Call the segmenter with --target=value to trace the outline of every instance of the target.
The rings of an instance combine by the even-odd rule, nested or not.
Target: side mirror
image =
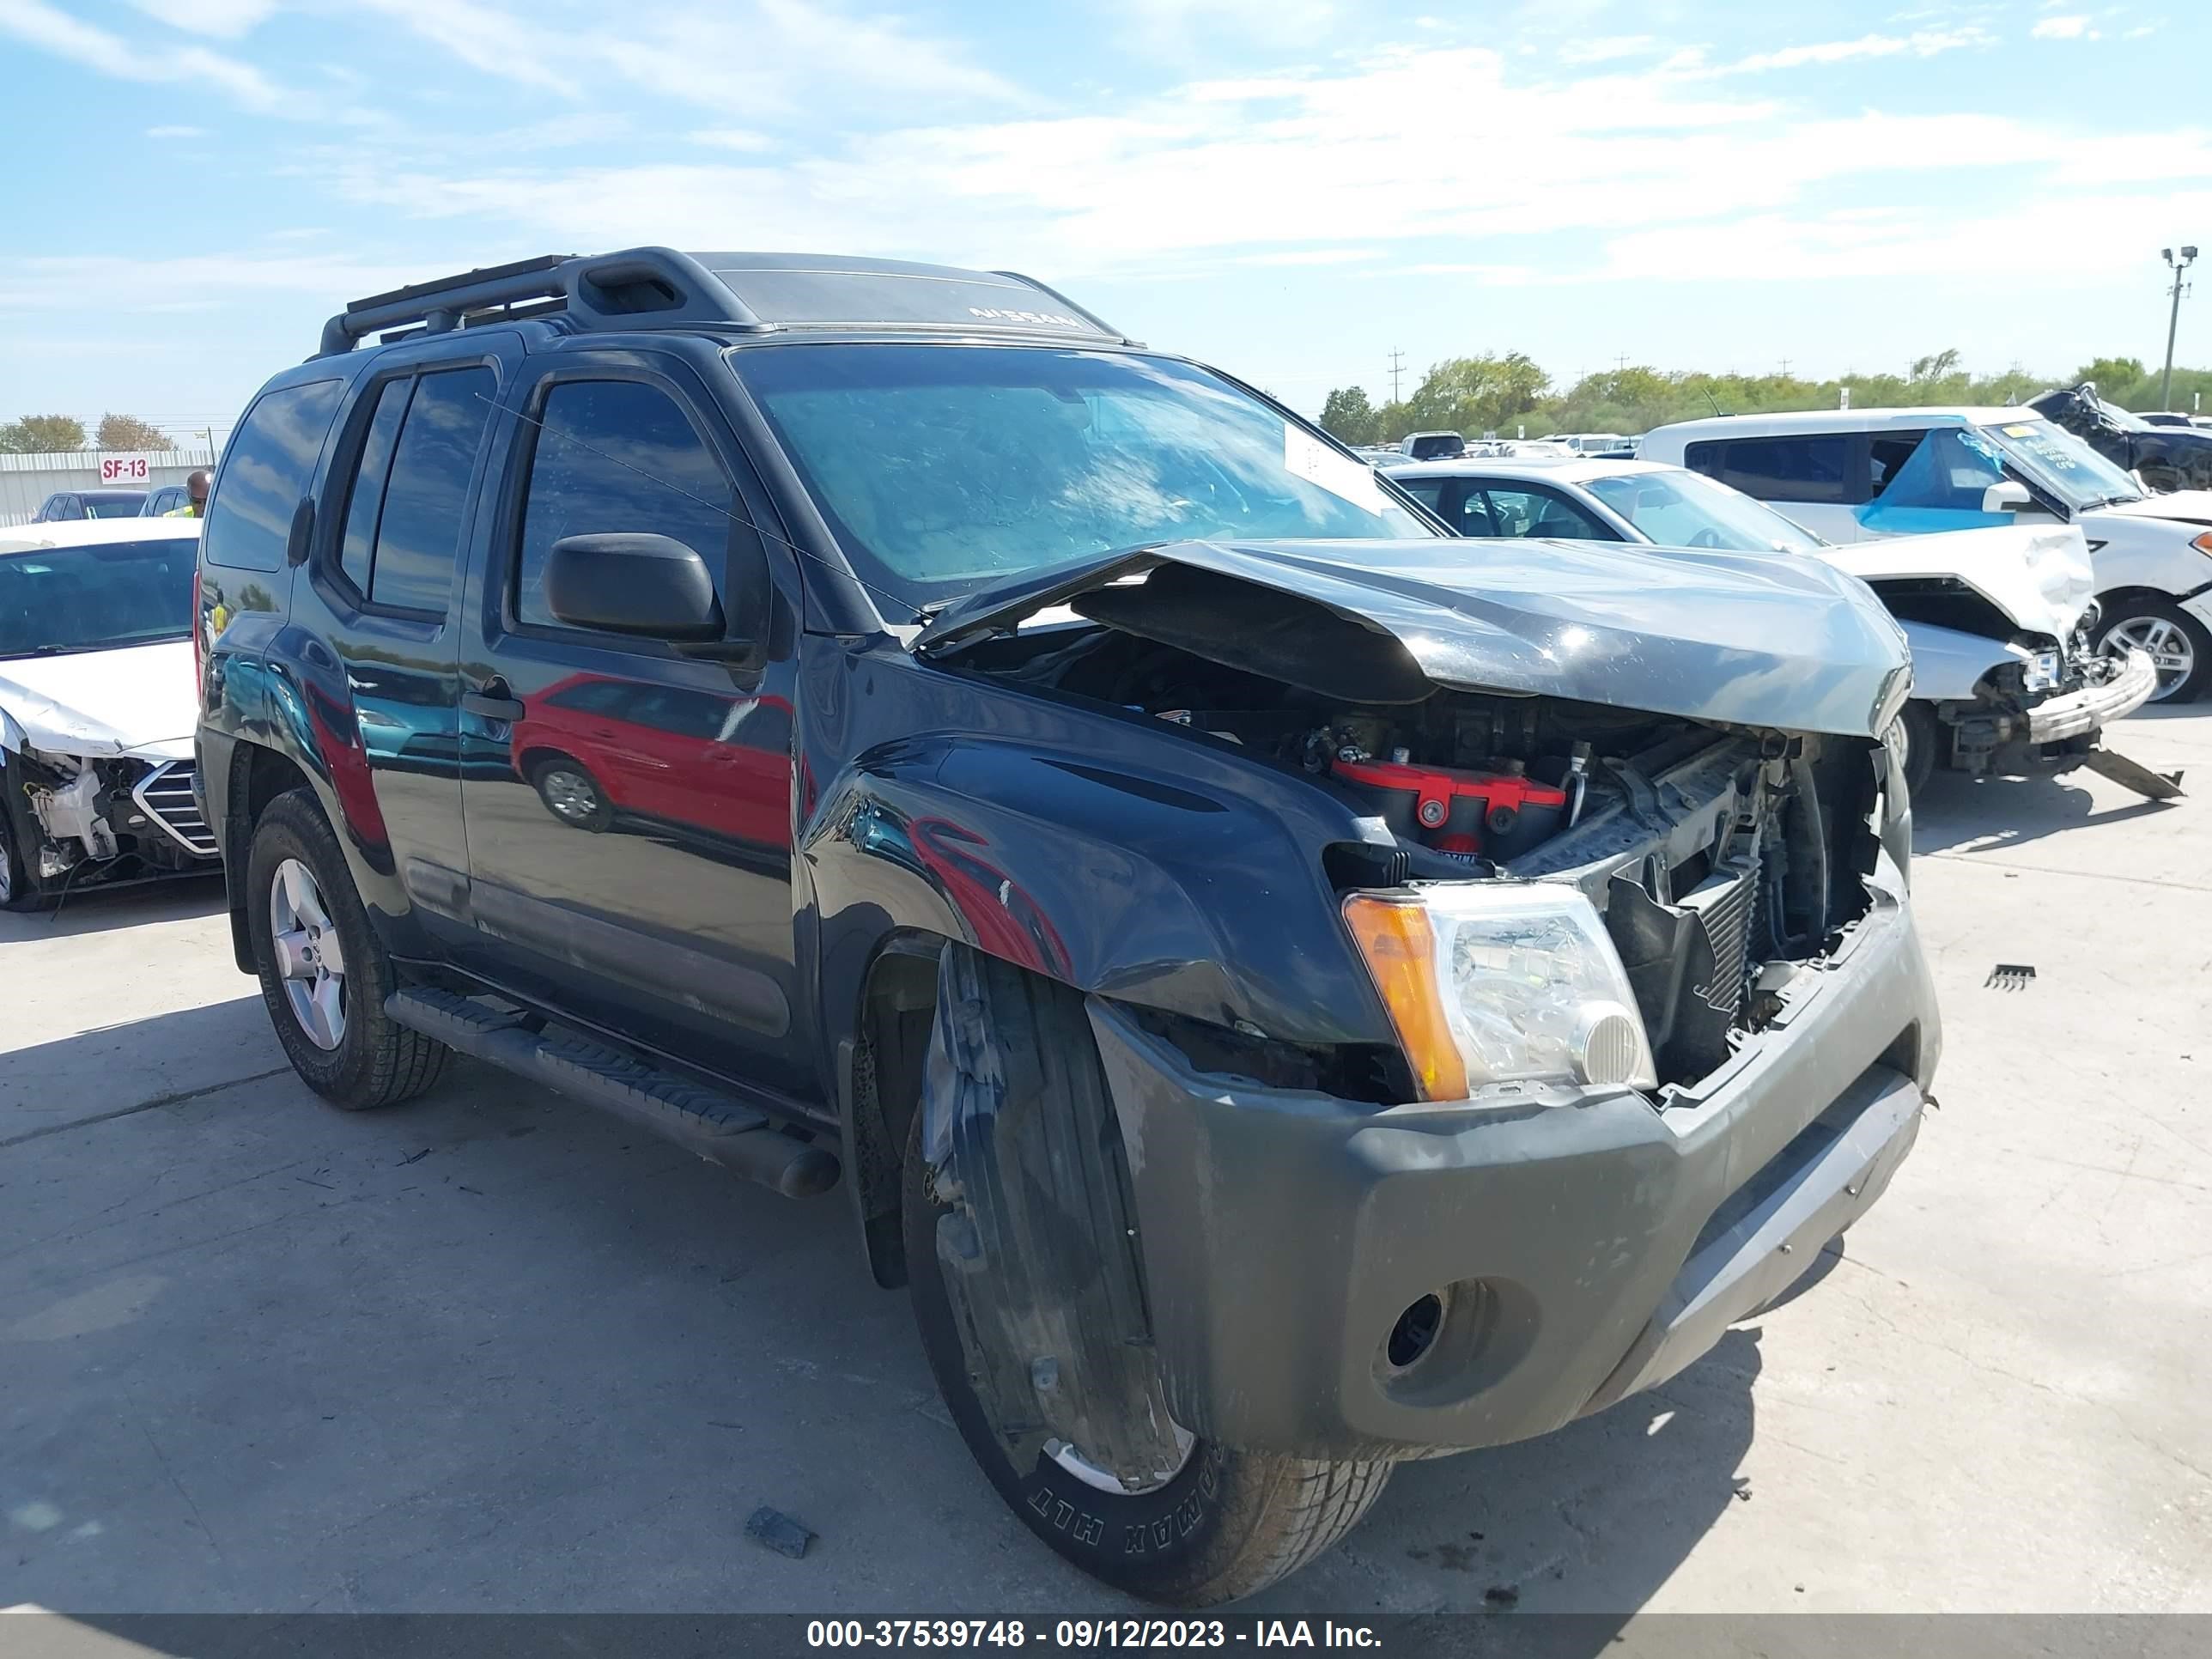
[[[725,620],[708,566],[696,550],[672,538],[651,533],[600,533],[570,536],[556,541],[550,550],[544,575],[544,592],[548,607],[557,619],[572,626],[658,639],[673,643],[721,640]]]
[[[2012,480],[2006,480],[1986,487],[1983,494],[1981,509],[1984,514],[2014,515],[2044,512],[2043,508],[2025,485]]]

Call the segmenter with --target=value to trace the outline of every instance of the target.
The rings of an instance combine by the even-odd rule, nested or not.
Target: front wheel
[[[1944,744],[1944,732],[1931,706],[1923,700],[1908,701],[1898,720],[1897,746],[1901,752],[1902,771],[1908,799],[1919,799],[1932,776]]]
[[[555,757],[539,763],[534,769],[533,782],[544,805],[557,820],[571,827],[600,834],[611,827],[616,814],[605,792],[583,764],[566,757]]]
[[[1231,1448],[1185,1431],[1168,1419],[1150,1344],[1097,1338],[1119,1310],[1143,1306],[1113,1286],[1128,1271],[1127,1185],[1095,1046],[1078,993],[956,945],[946,951],[927,1099],[915,1115],[905,1160],[902,1224],[913,1303],[927,1357],[956,1425],[991,1483],[1030,1530],[1073,1563],[1115,1587],[1151,1600],[1194,1607],[1237,1599],[1290,1574],[1340,1539],[1370,1509],[1387,1481],[1390,1462],[1311,1459]],[[1091,1448],[1051,1431],[1056,1401],[1073,1401],[1099,1437]],[[1048,1167],[1083,1190],[1040,1193],[1029,1185]],[[1099,1449],[1109,1443],[1150,1450],[1118,1460]]]
[[[2096,644],[2106,654],[2123,657],[2129,649],[2141,649],[2149,655],[2157,671],[2158,684],[2150,699],[2153,702],[2185,702],[2197,698],[2212,680],[2212,635],[2194,617],[2166,601],[2141,598],[2114,601],[2100,621]]]
[[[318,1093],[343,1109],[356,1110],[396,1103],[424,1091],[437,1080],[451,1049],[390,1019],[383,1006],[397,984],[393,967],[369,923],[334,834],[310,794],[295,790],[275,799],[254,825],[246,875],[248,921],[258,975],[276,1035],[296,1073]]]

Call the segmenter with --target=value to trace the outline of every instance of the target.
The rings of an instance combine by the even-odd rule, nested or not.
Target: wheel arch
[[[303,787],[312,794],[327,819],[329,812],[312,775],[291,757],[264,744],[242,739],[233,747],[226,795],[229,806],[225,817],[222,854],[234,962],[240,971],[252,975],[256,970],[249,933],[244,873],[255,827],[270,803],[282,795]]]
[[[838,1103],[850,1190],[872,1274],[880,1287],[895,1290],[907,1283],[907,1267],[901,1222],[901,1178],[907,1136],[920,1102],[935,1010],[945,935],[904,928],[881,940],[861,976],[848,1034],[838,1045]]]

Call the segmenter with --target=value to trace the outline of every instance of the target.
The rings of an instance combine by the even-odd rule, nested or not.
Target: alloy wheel
[[[2116,623],[2105,635],[2103,648],[2106,653],[2124,659],[2129,649],[2140,649],[2151,658],[2158,675],[2158,688],[2153,694],[2152,701],[2164,701],[2188,679],[2197,665],[2194,644],[2183,627],[2164,617],[2136,615]]]
[[[337,929],[313,876],[301,861],[287,858],[278,866],[272,879],[270,923],[275,963],[295,1018],[308,1039],[325,1052],[337,1049],[344,1039],[347,1017],[345,963]]]

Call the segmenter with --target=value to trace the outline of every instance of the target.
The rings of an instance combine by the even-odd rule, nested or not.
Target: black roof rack
[[[324,326],[319,355],[343,354],[365,336],[398,330],[427,334],[516,316],[563,313],[589,330],[708,325],[755,334],[786,329],[872,328],[1036,333],[1128,343],[1119,332],[1043,283],[1021,275],[848,257],[781,253],[685,253],[665,247],[646,246],[594,256],[548,255],[420,283],[353,301]]]

